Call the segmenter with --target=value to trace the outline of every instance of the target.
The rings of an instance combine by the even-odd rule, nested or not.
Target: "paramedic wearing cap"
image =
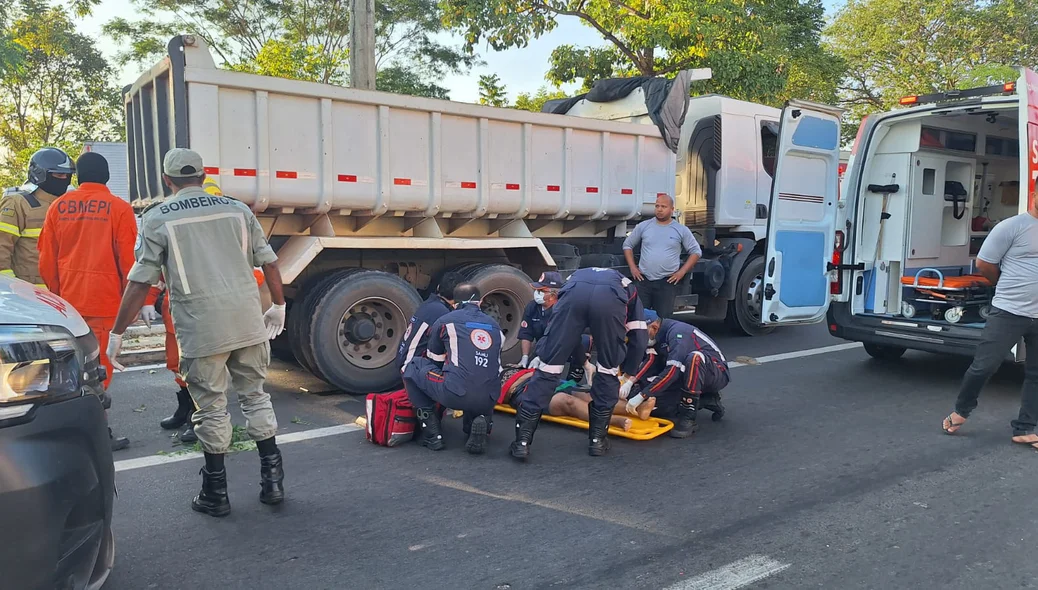
[[[551,311],[558,300],[558,291],[564,284],[560,272],[547,272],[542,274],[539,281],[532,283],[534,299],[526,306],[518,335],[522,352],[522,357],[519,364],[524,368],[530,367],[530,356],[534,348],[534,342],[539,340],[544,336]],[[591,342],[590,336],[585,334],[581,338],[568,360],[570,365],[569,379],[579,382],[583,380],[586,372],[593,376],[594,368],[589,361]]]
[[[977,406],[980,393],[990,376],[994,374],[1015,345],[1023,338],[1026,354],[1024,379],[1018,418],[1011,422],[1014,443],[1030,445],[1038,449],[1038,435],[1035,431],[1038,420],[1038,314],[1038,198],[1027,211],[996,224],[978,252],[976,263],[978,270],[996,287],[991,309],[972,363],[962,380],[954,412],[945,418],[943,426],[948,435],[957,432]]]
[[[227,408],[228,386],[238,395],[249,436],[256,442],[261,460],[260,502],[276,505],[284,500],[282,461],[274,436],[278,425],[269,396],[263,388],[270,357],[270,341],[284,329],[285,309],[282,282],[275,262],[277,258],[265,238],[261,226],[248,206],[233,199],[208,195],[203,188],[205,176],[201,156],[190,150],[177,148],[165,154],[163,180],[175,194],[143,214],[135,252],[136,259],[109,344],[109,355],[114,362],[121,346],[122,333],[141,308],[152,285],[163,276],[180,352],[180,369],[197,410],[192,417],[205,457],[201,490],[192,503],[193,509],[216,517],[230,514],[224,456],[230,449],[232,430]],[[253,268],[261,266],[274,304],[263,314]]]
[[[673,219],[674,201],[669,195],[662,194],[657,197],[655,205],[655,218],[640,222],[623,243],[624,254],[632,276],[638,283],[638,292],[644,306],[655,310],[661,317],[668,319],[672,316],[678,283],[690,272],[702,255],[701,248],[690,230]],[[633,251],[640,246],[640,256],[636,265]],[[686,252],[688,257],[684,264],[680,263],[682,251]]]
[[[397,352],[397,363],[402,375],[408,364],[415,358],[420,358],[425,356],[430,338],[430,328],[438,319],[452,310],[454,306],[453,294],[457,285],[463,282],[463,276],[456,272],[447,272],[441,279],[437,288],[417,309],[411,319]]]
[[[504,336],[498,324],[480,309],[481,293],[472,283],[462,283],[455,288],[453,298],[458,302],[456,309],[442,316],[432,325],[426,357],[412,359],[405,370],[403,382],[421,425],[420,444],[437,452],[445,448],[436,404],[464,411],[463,429],[468,436],[465,449],[472,454],[484,454],[491,426],[493,408],[501,392],[501,371],[500,354]]]
[[[104,349],[107,343],[134,260],[133,248],[137,235],[136,217],[129,203],[111,193],[107,186],[109,179],[109,164],[101,154],[86,152],[78,158],[76,165],[79,187],[57,198],[48,209],[37,246],[39,253],[39,272],[48,289],[70,303],[83,317],[101,346],[100,361],[107,371],[103,386],[107,391],[115,371]],[[112,451],[129,447],[127,438],[112,438]]]
[[[679,321],[660,318],[654,310],[645,310],[650,347],[656,353],[647,355],[647,360],[632,378],[621,380],[620,397],[629,401],[629,413],[636,409],[644,398],[652,397],[656,398],[653,414],[664,418],[677,418],[676,426],[668,433],[673,438],[688,438],[697,432],[697,408],[701,405],[712,412],[714,420],[720,420],[724,413],[720,398],[720,391],[729,384],[730,378],[727,362],[718,345],[707,335],[693,326]],[[642,388],[636,396],[628,397],[635,384]]]

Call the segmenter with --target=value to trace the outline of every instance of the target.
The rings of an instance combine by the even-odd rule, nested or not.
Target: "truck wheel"
[[[310,319],[313,317],[315,302],[319,301],[331,286],[362,270],[355,269],[342,269],[326,272],[310,278],[301,290],[303,296],[300,304],[294,305],[289,321],[289,326],[293,332],[293,337],[290,341],[293,347],[293,353],[300,365],[305,369],[322,380],[330,382],[314,362]]]
[[[400,277],[380,271],[355,269],[334,274],[307,299],[311,302],[307,307],[309,319],[302,315],[304,355],[313,361],[318,376],[348,393],[359,394],[385,391],[399,386],[401,377],[396,364],[396,353],[411,318],[421,301],[415,289]]]
[[[874,344],[875,343],[864,343],[864,348],[867,354],[875,359],[883,361],[895,361],[901,358],[906,353],[906,348],[894,346]]]
[[[763,299],[763,291],[764,257],[758,256],[749,259],[739,275],[735,299],[729,302],[728,310],[726,316],[726,322],[730,327],[747,336],[760,336],[768,334],[774,330],[774,326],[765,326],[761,324],[761,307]]]
[[[465,270],[466,278],[478,287],[483,296],[481,309],[498,323],[505,337],[502,349],[502,357],[519,345],[518,334],[524,311],[526,306],[533,296],[530,277],[521,271],[509,266],[500,264],[489,264]]]

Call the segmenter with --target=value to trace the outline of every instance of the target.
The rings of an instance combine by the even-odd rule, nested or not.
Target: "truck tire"
[[[899,360],[906,353],[906,348],[902,347],[875,344],[873,343],[864,343],[864,348],[867,354],[871,357],[878,360],[887,362]]]
[[[289,320],[293,333],[292,343],[294,356],[302,367],[317,377],[325,381],[331,382],[321,371],[314,361],[313,351],[316,346],[312,345],[311,334],[312,330],[310,320],[313,316],[315,303],[322,297],[332,285],[364,269],[353,268],[326,272],[310,278],[302,289],[303,296],[300,306],[293,305],[293,311]]]
[[[401,376],[396,364],[396,353],[411,318],[421,301],[415,289],[400,277],[380,271],[355,269],[332,275],[307,298],[309,317],[299,317],[303,324],[302,339],[304,356],[312,361],[319,377],[348,393],[361,394],[386,391],[400,386]]]
[[[763,277],[765,265],[763,256],[756,256],[749,259],[740,273],[736,289],[736,296],[729,304],[725,322],[733,329],[746,336],[760,336],[768,334],[774,330],[774,326],[762,326],[761,321],[761,303],[763,299]]]
[[[519,347],[518,334],[525,307],[534,298],[530,278],[523,272],[510,266],[499,264],[486,264],[463,271],[467,279],[478,287],[483,297],[482,310],[496,321],[504,333],[505,339],[502,348],[502,362],[508,362],[506,355]]]

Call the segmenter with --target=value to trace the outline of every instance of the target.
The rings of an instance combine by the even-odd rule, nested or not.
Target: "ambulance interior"
[[[1019,173],[1018,111],[1015,103],[978,105],[968,112],[962,109],[928,113],[920,117],[897,117],[877,127],[872,145],[876,146],[864,163],[857,222],[856,262],[865,264],[865,271],[856,273],[851,288],[853,313],[903,319],[919,324],[936,324],[983,327],[994,290],[975,268],[976,254],[995,223],[1017,214],[1020,196]]]

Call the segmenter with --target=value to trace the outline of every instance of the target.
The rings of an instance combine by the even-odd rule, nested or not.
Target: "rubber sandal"
[[[961,422],[956,423],[952,418],[952,414],[949,414],[943,421],[950,425],[946,427],[942,424],[942,428],[946,434],[951,435],[956,434],[961,427],[965,424],[967,420],[965,419]]]
[[[1032,441],[1018,441],[1014,439],[1011,439],[1014,444],[1021,445],[1025,445],[1038,450],[1038,440]],[[1029,436],[1027,435],[1019,435],[1022,436]]]

